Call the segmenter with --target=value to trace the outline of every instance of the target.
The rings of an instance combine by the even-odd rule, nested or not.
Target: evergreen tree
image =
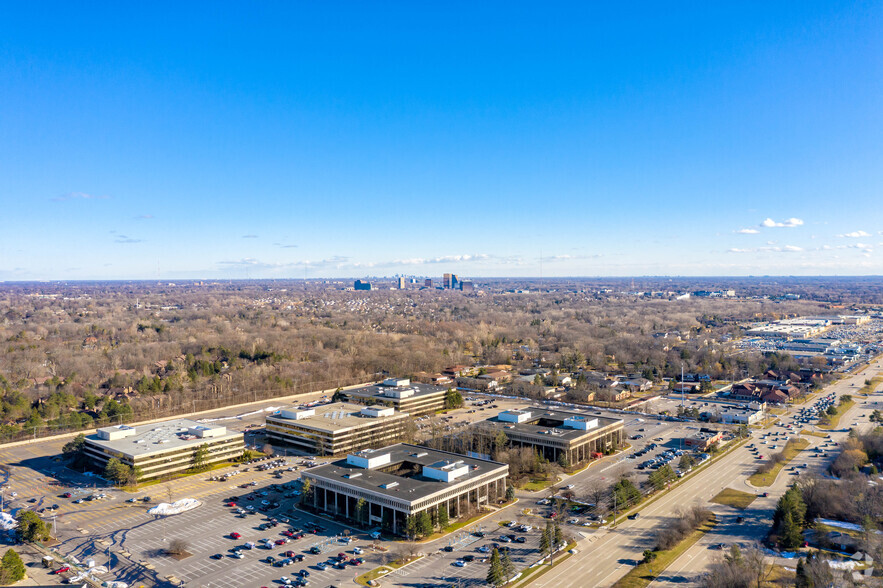
[[[207,462],[209,455],[208,444],[202,444],[194,451],[192,461],[192,469],[195,471],[201,471],[207,468],[208,464]]]
[[[311,505],[313,497],[313,489],[310,482],[308,478],[304,478],[301,491],[302,493],[300,501],[303,504]]]
[[[493,586],[499,586],[504,583],[504,579],[501,558],[498,550],[495,548],[492,552],[488,572],[486,578],[487,583]]]
[[[29,542],[36,542],[48,540],[50,536],[48,528],[45,523],[35,512],[28,510],[20,510],[17,516],[18,522],[17,534],[21,540]]]
[[[556,523],[554,523],[552,537],[554,540],[553,546],[553,550],[563,543],[563,534],[559,525]]]
[[[439,507],[438,512],[438,524],[439,528],[443,531],[450,525],[449,519],[448,510],[447,506],[443,504]]]
[[[786,512],[783,518],[780,533],[780,541],[783,546],[787,548],[796,548],[801,546],[803,539],[801,529],[795,522],[790,512]]]
[[[424,536],[430,535],[433,531],[433,527],[431,518],[430,514],[428,510],[424,510],[418,515],[417,528],[418,534]]]
[[[417,518],[415,515],[410,515],[406,517],[405,526],[405,532],[409,539],[412,539],[416,537],[418,531]]]
[[[368,508],[367,502],[361,497],[356,504],[356,517],[360,524],[367,524],[367,520]]]
[[[502,553],[500,562],[503,576],[507,583],[515,574],[515,566],[512,560],[510,555],[510,551],[507,549]]]
[[[795,588],[813,588],[814,584],[808,572],[803,558],[800,558],[796,567]]]
[[[515,499],[515,490],[514,486],[510,485],[508,485],[506,491],[505,498],[507,501],[511,501]]]
[[[544,556],[550,553],[551,541],[552,540],[551,533],[551,529],[547,524],[547,527],[543,529],[539,546],[541,555]]]
[[[24,564],[19,555],[13,549],[9,549],[4,555],[0,561],[0,584],[5,585],[10,585],[21,580],[25,577],[26,569]]]

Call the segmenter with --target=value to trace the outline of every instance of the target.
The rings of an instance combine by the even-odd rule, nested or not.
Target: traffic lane
[[[643,509],[639,518],[633,521],[624,521],[621,526],[600,535],[593,541],[580,542],[579,553],[541,577],[535,585],[565,588],[585,585],[586,578],[590,578],[593,585],[602,586],[612,582],[638,560],[642,551],[653,546],[659,523],[669,519],[677,506],[693,504],[697,500],[703,502],[718,492],[713,487],[722,486],[718,481],[747,473],[751,465],[747,452],[740,448],[724,456],[717,462],[695,473],[691,483],[680,485]],[[624,535],[628,538],[628,542],[622,540]]]
[[[717,552],[713,547],[723,543],[726,549],[735,542],[745,549],[761,541],[769,530],[778,497],[797,479],[783,472],[768,489],[770,497],[757,499],[743,511],[719,505],[713,505],[716,512],[720,511],[724,521],[731,524],[718,525],[695,545],[689,549],[670,565],[666,571],[655,583],[682,583],[693,581],[706,570]],[[809,471],[820,473],[826,469],[833,460],[833,456],[823,457],[813,456],[808,458]],[[734,522],[738,516],[744,516],[744,523]]]
[[[705,570],[713,557],[709,550],[714,544],[727,543],[727,537],[738,536],[743,547],[763,538],[768,531],[772,520],[776,498],[772,495],[769,499],[757,499],[743,514],[747,523],[725,533],[716,529],[704,537],[700,542],[685,553],[669,567],[662,580],[679,583],[694,578]],[[793,461],[802,461],[808,464],[808,471],[819,473],[825,472],[836,457],[836,452],[828,452],[824,455],[811,451],[812,448],[828,442],[828,440],[817,440],[813,437],[809,437],[811,445]],[[798,479],[790,471],[783,471],[768,491],[773,495],[777,496]],[[853,407],[844,417],[853,416],[861,421],[869,415],[867,407],[862,407],[858,415],[853,413],[859,407]],[[849,434],[841,432],[836,432],[832,441],[839,442]],[[794,469],[795,474],[802,469]]]

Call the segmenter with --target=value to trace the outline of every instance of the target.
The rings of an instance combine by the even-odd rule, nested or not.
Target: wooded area
[[[538,365],[638,372],[651,379],[676,375],[682,367],[724,378],[770,365],[760,354],[742,353],[732,359],[721,342],[737,336],[750,321],[824,312],[829,305],[821,302],[694,298],[682,300],[602,293],[605,282],[575,281],[543,285],[543,292],[507,293],[515,282],[504,280],[476,295],[434,289],[343,291],[343,283],[250,281],[212,284],[193,283],[173,284],[147,282],[4,284],[0,289],[0,391],[0,440],[49,434],[102,424],[209,409],[237,403],[376,380],[385,375],[410,376],[420,372],[434,373],[451,364],[510,364],[520,368]],[[848,288],[827,295],[838,299],[850,296]],[[659,335],[677,332],[676,343]]]

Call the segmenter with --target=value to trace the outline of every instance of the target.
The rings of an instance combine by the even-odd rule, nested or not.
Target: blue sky
[[[442,3],[398,2],[127,3],[90,1],[6,3],[0,22],[0,202],[4,219],[0,240],[0,280],[43,279],[329,277],[395,275],[533,276],[883,274],[883,2],[718,2]]]

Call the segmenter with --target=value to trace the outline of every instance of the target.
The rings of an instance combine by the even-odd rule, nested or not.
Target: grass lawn
[[[871,379],[870,384],[862,387],[859,392],[863,394],[868,395],[873,394],[877,386],[883,383],[883,377],[878,376]]]
[[[706,533],[716,525],[716,520],[712,518],[689,535],[681,542],[671,550],[655,552],[657,556],[652,562],[638,565],[622,578],[614,584],[614,588],[642,588],[648,585],[658,577],[668,566],[693,545]]]
[[[846,402],[842,402],[837,406],[835,415],[828,418],[828,422],[825,424],[818,424],[819,429],[831,430],[837,428],[839,425],[840,420],[844,413],[850,409],[854,404],[853,399]]]
[[[485,517],[486,517],[498,511],[486,510],[470,518],[451,524],[443,531],[436,532],[416,542],[419,543],[425,543],[433,541],[450,534],[462,528],[472,524]],[[502,509],[512,503],[508,503],[500,505]]]
[[[776,465],[768,473],[755,473],[750,476],[748,482],[755,487],[763,487],[770,486],[775,480],[781,469],[791,461],[797,454],[808,446],[809,442],[804,439],[799,439],[793,442],[789,442],[784,449],[785,453],[785,457],[784,461]]]
[[[122,489],[127,492],[134,493],[149,487],[171,481],[197,475],[205,474],[215,470],[233,466],[236,462],[220,462],[208,466],[204,469],[197,472],[192,472],[188,471],[180,472],[159,478],[138,483],[136,486],[123,486]]]
[[[547,488],[556,482],[537,478],[531,478],[530,481],[520,486],[519,488],[526,491],[530,492],[534,492],[542,490]]]
[[[537,565],[524,571],[518,579],[509,584],[513,588],[516,586],[528,586],[539,577],[572,556],[568,551],[576,547],[576,543],[572,542],[563,549],[564,553],[556,555],[552,565],[547,565],[543,564]]]
[[[736,508],[743,509],[747,508],[756,498],[755,494],[745,492],[730,488],[725,488],[712,499],[711,501],[719,504],[728,505]]]
[[[820,438],[826,438],[828,434],[817,432],[815,432],[808,430],[805,429],[800,431],[801,436],[802,435],[806,435],[813,436]]]

